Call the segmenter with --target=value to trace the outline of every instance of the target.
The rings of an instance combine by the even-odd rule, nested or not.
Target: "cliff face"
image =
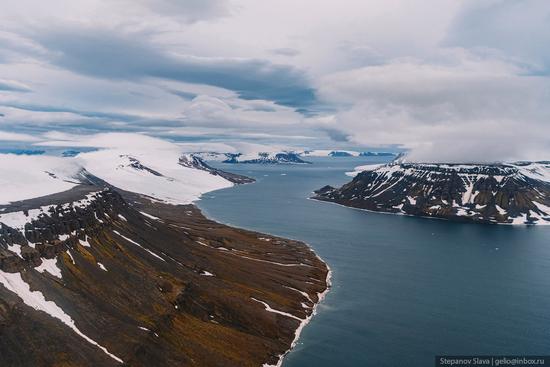
[[[265,363],[275,364],[292,343],[295,331],[303,320],[310,316],[321,292],[326,289],[327,268],[305,244],[229,227],[207,220],[193,205],[177,206],[152,201],[135,194],[89,185],[81,185],[71,191],[0,208],[0,361],[1,366],[114,366],[123,363],[133,366],[259,366]]]
[[[466,165],[393,163],[372,170],[361,172],[349,183],[338,189],[328,186],[316,191],[315,199],[333,202],[348,206],[377,211],[490,223],[523,224],[550,224],[550,165],[547,161],[536,163],[525,163],[490,165]]]
[[[42,264],[42,259],[52,259],[65,250],[75,248],[81,241],[85,241],[88,236],[93,237],[103,229],[111,218],[116,218],[126,205],[120,196],[111,190],[99,190],[88,194],[85,198],[71,203],[43,206],[39,208],[0,214],[0,238],[0,270],[8,272],[19,272],[27,268],[38,266]]]

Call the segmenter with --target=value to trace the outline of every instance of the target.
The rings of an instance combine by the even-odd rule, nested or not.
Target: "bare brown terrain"
[[[94,185],[82,185],[70,191],[5,207],[4,212],[75,201],[90,192],[97,192],[95,202],[85,209],[58,207],[25,228],[25,236],[2,225],[0,247],[0,269],[7,273],[19,272],[24,281],[70,315],[80,331],[119,358],[128,366],[260,366],[265,363],[275,363],[290,347],[300,322],[312,313],[319,294],[327,289],[327,266],[303,243],[226,226],[206,219],[195,206],[175,206],[153,201],[148,198],[110,188],[104,190]],[[0,285],[0,366],[115,366],[121,364],[57,319],[28,306],[14,293]],[[34,269],[47,258],[55,258],[62,273],[62,279]],[[23,259],[6,248],[12,243],[20,243]],[[266,303],[270,307],[287,315],[266,311]],[[26,240],[32,238],[35,248],[29,246]],[[68,233],[62,242],[55,238]]]

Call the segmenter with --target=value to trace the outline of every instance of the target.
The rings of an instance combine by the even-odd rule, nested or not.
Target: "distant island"
[[[347,150],[305,150],[305,151],[298,153],[302,156],[319,157],[393,157],[397,155],[396,153],[388,152],[359,151]]]
[[[354,176],[352,181],[339,188],[326,186],[316,191],[313,199],[341,204],[346,206],[373,211],[485,223],[516,224],[550,224],[550,162],[523,162],[511,164],[442,164],[393,162],[389,164],[358,167],[358,171],[348,175]]]
[[[193,152],[192,155],[206,161],[218,161],[223,163],[234,164],[242,163],[247,164],[311,164],[303,158],[312,157],[332,157],[336,158],[343,157],[394,157],[398,154],[389,152],[376,152],[368,151],[364,152],[344,150],[297,150],[295,151],[280,151],[264,152],[234,153],[204,152]]]
[[[237,163],[260,164],[310,164],[310,162],[305,161],[301,159],[299,155],[293,152],[277,152],[273,153],[265,152],[258,152],[260,153],[248,154],[243,154],[239,153],[235,154],[228,154],[228,159],[224,160],[223,163],[228,163],[233,164]]]
[[[282,151],[280,152],[263,152],[241,153],[229,153],[207,152],[196,152],[190,154],[204,161],[216,161],[229,164],[305,164],[309,164],[311,163],[303,160],[297,152]]]

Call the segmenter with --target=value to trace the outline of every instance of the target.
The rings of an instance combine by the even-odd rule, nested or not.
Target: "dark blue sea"
[[[385,366],[434,366],[434,355],[510,354],[550,355],[550,227],[520,227],[455,223],[446,221],[366,212],[308,199],[312,191],[328,184],[341,185],[350,179],[343,174],[360,164],[376,163],[376,159],[362,158],[317,158],[312,165],[244,165],[215,164],[224,169],[256,178],[258,182],[206,194],[198,204],[208,217],[232,225],[305,241],[329,264],[333,272],[333,288],[319,308],[318,314],[306,328],[297,346],[285,359],[284,367]]]

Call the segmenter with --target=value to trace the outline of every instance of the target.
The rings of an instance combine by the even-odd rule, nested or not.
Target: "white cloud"
[[[193,99],[183,110],[183,118],[186,124],[192,126],[227,127],[266,128],[273,126],[282,128],[300,123],[303,117],[293,109],[281,106],[271,102],[260,100],[255,100],[249,101],[236,98],[223,99],[204,95],[200,95]]]
[[[426,161],[492,161],[512,159],[544,158],[544,150],[548,148],[550,108],[545,101],[550,92],[550,81],[545,77],[521,76],[518,67],[497,60],[481,59],[458,49],[445,57],[452,56],[451,61],[432,63],[405,60],[337,73],[323,79],[319,87],[321,95],[325,100],[340,104],[341,109],[333,118],[324,122],[324,126],[343,131],[354,143],[372,145],[385,145],[398,144],[411,150],[410,159]]]
[[[547,49],[550,2],[542,0],[431,0],[419,2],[400,0],[345,0],[334,2],[280,0],[275,4],[252,0],[116,0],[49,1],[23,0],[4,5],[0,19],[0,126],[3,131],[62,129],[73,132],[136,131],[165,137],[221,140],[254,139],[271,144],[318,139],[309,146],[336,145],[376,146],[397,144],[412,150],[411,157],[417,160],[495,160],[549,158],[549,75],[550,55]]]
[[[530,68],[532,72],[550,75],[550,50],[543,45],[549,45],[550,39],[550,3],[545,0],[484,0],[482,1],[468,1],[456,17],[443,41],[444,46],[457,46],[482,51],[489,49],[499,54],[502,58],[521,63]]]
[[[27,134],[16,133],[3,131],[0,131],[0,141],[9,141],[30,142],[34,142],[39,140],[37,137]]]
[[[205,20],[215,19],[227,16],[232,12],[229,0],[180,0],[176,1],[172,0],[118,0],[124,2],[127,7],[134,7],[137,5],[142,5],[152,12],[165,16],[172,17],[190,23]]]
[[[44,135],[44,140],[39,143],[40,146],[59,147],[79,147],[98,148],[119,149],[134,148],[139,147],[144,150],[153,149],[161,149],[174,150],[176,146],[174,144],[164,140],[151,137],[143,134],[129,133],[104,133],[89,135],[68,134],[53,132]]]

